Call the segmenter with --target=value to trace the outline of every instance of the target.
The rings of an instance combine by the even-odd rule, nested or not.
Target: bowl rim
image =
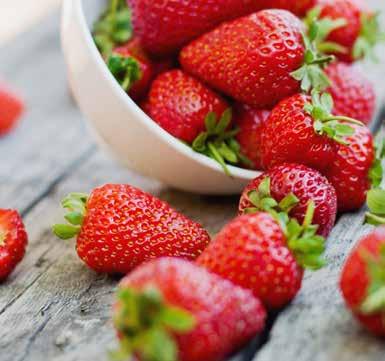
[[[86,43],[91,54],[101,71],[103,77],[109,84],[120,101],[128,107],[135,113],[136,117],[135,121],[138,121],[150,131],[173,147],[177,151],[204,166],[211,168],[212,170],[221,172],[226,176],[223,169],[219,163],[205,155],[196,152],[187,145],[170,134],[149,117],[132,99],[121,87],[108,69],[102,57],[93,40],[91,31],[87,22],[83,4],[83,0],[79,1],[74,1],[75,5],[77,4],[80,17],[80,21],[81,29],[86,40]],[[227,166],[233,178],[239,178],[248,180],[252,180],[260,175],[262,171],[256,170],[250,170],[231,165]]]

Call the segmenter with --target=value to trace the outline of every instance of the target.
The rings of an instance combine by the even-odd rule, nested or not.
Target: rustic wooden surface
[[[97,361],[107,360],[106,350],[116,345],[110,318],[110,310],[117,279],[97,275],[85,267],[76,256],[73,242],[58,241],[50,232],[50,225],[62,217],[58,204],[61,197],[71,191],[88,191],[95,186],[108,182],[126,182],[140,187],[171,203],[174,207],[201,223],[213,234],[236,214],[237,198],[201,197],[171,190],[155,181],[143,178],[120,167],[98,150],[87,133],[82,117],[68,94],[63,61],[60,51],[58,30],[59,19],[58,13],[17,40],[0,49],[0,72],[22,92],[29,106],[22,125],[9,137],[0,140],[0,207],[16,207],[23,213],[30,239],[27,256],[8,281],[0,286],[0,361]],[[329,360],[370,361],[385,360],[385,344],[363,332],[345,309],[336,286],[341,266],[349,250],[357,239],[370,229],[362,226],[363,212],[342,217],[329,240],[327,255],[330,265],[319,273],[306,274],[303,289],[295,302],[278,316],[270,333],[255,341],[253,347],[263,346],[257,351],[240,352],[233,361],[250,361],[253,357],[257,361],[323,361]],[[385,92],[385,66],[369,66],[365,68],[375,82],[382,99]]]

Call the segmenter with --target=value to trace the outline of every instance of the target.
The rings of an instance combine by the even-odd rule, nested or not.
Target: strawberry
[[[317,0],[260,0],[260,2],[264,4],[262,8],[269,9],[284,9],[289,11],[299,16],[304,16],[315,4]]]
[[[317,6],[312,12],[313,16],[315,15],[328,24],[334,21],[339,21],[339,25],[335,28],[326,28],[323,32],[323,36],[320,40],[321,44],[321,50],[327,51],[330,50],[338,56],[340,60],[347,62],[351,62],[366,56],[373,56],[373,49],[377,42],[383,39],[379,23],[378,16],[370,11],[363,0],[318,0]]]
[[[4,281],[11,273],[17,265],[24,257],[28,239],[23,222],[18,212],[14,210],[4,209],[0,209],[0,281]]]
[[[239,129],[239,131],[236,138],[240,146],[241,151],[252,163],[251,168],[256,169],[262,169],[260,151],[261,135],[264,124],[271,111],[267,110],[257,109],[244,104],[236,104],[234,110],[234,122]]]
[[[208,2],[205,0],[196,0],[192,3],[188,1],[179,1],[167,0],[162,2],[149,0],[128,0],[128,3],[132,10],[133,14],[133,24],[136,36],[139,36],[145,47],[151,52],[155,54],[162,55],[176,52],[184,45],[198,36],[212,29],[219,24],[224,21],[239,17],[261,9],[260,0],[218,0],[214,2]]]
[[[340,62],[329,65],[325,70],[332,84],[327,91],[330,93],[333,99],[334,103],[333,113],[347,116],[361,121],[366,124],[370,123],[374,115],[376,100],[376,96],[374,88],[370,81],[357,69],[350,65]]]
[[[347,144],[338,144],[337,151],[333,161],[325,173],[326,176],[336,189],[338,202],[338,208],[339,212],[344,212],[357,210],[365,204],[366,194],[372,183],[376,181],[372,176],[376,176],[375,169],[376,165],[381,168],[379,160],[376,160],[373,138],[370,131],[367,127],[363,126],[352,125],[355,131],[352,135],[346,138]],[[377,185],[382,181],[377,179]]]
[[[221,361],[232,352],[243,345],[252,337],[263,330],[266,313],[260,301],[252,295],[250,291],[242,289],[194,264],[180,259],[162,258],[148,263],[139,267],[121,281],[118,293],[118,301],[114,308],[114,323],[121,341],[121,348],[114,354],[121,359],[131,359],[132,353],[142,361]]]
[[[16,125],[19,120],[21,115],[24,110],[24,104],[22,100],[18,96],[12,92],[4,85],[0,85],[0,136],[3,136],[9,133]]]
[[[240,216],[225,226],[215,238],[197,259],[198,264],[242,287],[253,291],[254,295],[260,299],[267,308],[281,308],[290,302],[300,289],[303,276],[303,267],[315,269],[319,268],[324,264],[320,257],[324,249],[324,239],[320,236],[315,235],[317,227],[310,224],[314,210],[314,204],[310,203],[304,222],[301,226],[296,220],[288,218],[285,213],[280,213],[269,210],[272,214],[259,212]]]
[[[362,124],[345,116],[336,116],[331,114],[333,103],[331,96],[325,92],[321,97],[317,92],[313,92],[312,98],[306,95],[298,94],[284,100],[273,109],[264,127],[261,144],[261,156],[263,166],[267,169],[283,163],[297,163],[306,165],[323,173],[330,165],[334,159],[337,143],[344,143],[344,137],[353,134],[353,128],[346,124],[340,124],[345,121],[355,124]]]
[[[144,97],[147,93],[154,75],[154,71],[152,62],[141,48],[138,40],[134,38],[133,40],[122,46],[115,48],[108,60],[108,66],[111,72],[125,91],[135,100],[139,100]]]
[[[155,79],[150,90],[149,97],[149,107],[150,115],[155,122],[175,137],[191,144],[201,132],[205,131],[205,118],[211,111],[219,118],[229,106],[226,101],[217,94],[212,91],[199,81],[180,70],[172,70],[162,74]]]
[[[385,227],[383,226],[378,228],[360,240],[349,256],[343,268],[340,281],[340,287],[347,306],[350,308],[356,318],[369,330],[376,335],[385,337]]]
[[[210,239],[208,234],[201,226],[175,211],[166,203],[132,186],[108,184],[93,190],[89,196],[81,193],[72,193],[62,201],[62,206],[70,212],[65,217],[69,224],[55,225],[52,230],[60,238],[67,239],[77,236],[77,251],[80,258],[92,269],[98,272],[125,274],[143,262],[162,256],[176,256],[192,260],[196,258],[206,246]]]
[[[228,103],[221,97],[198,80],[180,70],[174,70],[164,73],[157,77],[153,83],[149,93],[149,97],[146,109],[152,119],[173,136],[191,145],[194,150],[209,156],[221,164],[226,173],[230,174],[225,162],[236,164],[242,161],[247,161],[240,153],[239,146],[234,138],[237,130],[231,130],[232,118]]]
[[[214,88],[234,98],[238,101],[259,108],[269,108],[284,98],[299,92],[301,88],[307,92],[313,87],[321,89],[328,86],[328,80],[321,68],[332,58],[320,56],[316,51],[313,42],[316,38],[316,31],[312,31],[309,39],[303,37],[303,24],[297,17],[285,10],[265,10],[257,13],[222,24],[217,28],[192,42],[181,51],[180,58],[181,65],[186,71],[199,78]]]
[[[314,201],[314,211],[313,224],[318,225],[318,234],[324,237],[328,236],[335,222],[337,209],[337,199],[335,190],[328,180],[317,171],[302,165],[294,164],[285,164],[274,167],[252,181],[244,190],[240,200],[239,210],[240,214],[266,210],[266,202],[269,200],[268,208],[275,207],[288,211],[290,216],[296,219],[301,223],[304,221],[309,201]],[[289,203],[286,202],[291,199]]]

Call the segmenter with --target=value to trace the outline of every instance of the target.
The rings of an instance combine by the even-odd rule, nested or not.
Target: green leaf
[[[84,217],[82,213],[78,212],[74,211],[76,212],[71,212],[66,214],[64,217],[71,225],[79,226],[80,225],[83,223]]]
[[[54,234],[61,239],[65,240],[70,239],[74,237],[79,234],[80,230],[80,227],[66,224],[55,224],[52,229]]]
[[[104,58],[108,58],[114,48],[119,45],[123,44],[130,40],[132,36],[131,13],[130,9],[128,8],[125,0],[110,0],[109,5],[105,11],[95,23],[93,27],[93,36],[96,45],[102,54]]]
[[[280,201],[279,206],[280,209],[288,213],[289,212],[299,203],[299,199],[292,193],[290,193]]]
[[[206,150],[207,148],[207,147],[206,143],[209,136],[210,135],[206,132],[203,132],[198,135],[198,137],[193,141],[192,145],[192,149],[198,152],[202,152]]]
[[[367,203],[369,208],[371,212],[377,215],[385,215],[385,190],[381,189],[370,189],[372,190],[368,191],[367,198]]]
[[[182,309],[175,307],[169,307],[164,308],[161,313],[160,318],[161,322],[170,329],[178,332],[179,333],[184,333],[192,330],[196,326],[196,321],[194,317],[189,313]]]
[[[361,16],[361,30],[359,35],[353,48],[353,58],[358,59],[365,57],[370,58],[375,61],[377,61],[377,57],[376,57],[374,52],[374,48],[379,42],[383,42],[385,39],[385,35],[381,28],[379,18],[379,13],[373,14],[363,13]]]
[[[143,357],[143,361],[178,361],[178,354],[177,345],[175,341],[164,329],[160,328],[156,328],[149,331],[140,347],[140,353]]]
[[[140,79],[142,75],[139,64],[136,59],[130,56],[124,56],[117,54],[112,54],[109,58],[107,62],[108,67],[110,71],[115,78],[125,91],[129,91],[132,85]]]
[[[227,108],[223,113],[220,119],[220,120],[216,126],[215,133],[219,135],[220,134],[224,132],[230,124],[232,117],[232,112],[231,108]]]
[[[368,295],[368,296],[365,300],[361,305],[360,307],[360,311],[364,314],[369,315],[382,312],[385,310],[385,286],[382,287],[376,291]]]
[[[236,153],[229,147],[227,145],[225,142],[222,142],[216,146],[218,151],[224,159],[226,161],[234,164],[238,163],[238,158]]]
[[[209,112],[206,117],[205,120],[205,124],[207,132],[211,134],[211,133],[215,133],[216,126],[217,122],[217,117],[215,113],[213,112]]]
[[[270,188],[271,190],[271,181],[270,177],[265,177],[260,183],[258,187],[258,193],[260,198],[263,198],[270,197],[271,193]]]
[[[207,145],[210,156],[219,163],[222,167],[226,175],[231,176],[231,174],[222,156],[218,151],[213,143],[209,142]]]

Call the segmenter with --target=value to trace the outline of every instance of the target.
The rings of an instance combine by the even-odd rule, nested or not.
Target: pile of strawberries
[[[130,357],[143,361],[216,361],[223,360],[257,334],[263,332],[268,312],[281,309],[292,301],[300,290],[305,269],[316,271],[325,265],[324,253],[327,239],[335,223],[337,213],[356,210],[368,202],[367,222],[376,225],[385,224],[385,191],[380,188],[383,176],[381,161],[385,152],[384,142],[375,143],[367,125],[373,117],[375,96],[372,86],[351,62],[373,54],[372,47],[382,38],[376,16],[360,0],[219,0],[215,1],[149,0],[128,0],[129,9],[124,0],[111,0],[110,6],[95,25],[94,38],[112,73],[127,92],[157,124],[196,151],[213,158],[230,174],[227,163],[265,171],[245,188],[239,203],[239,214],[212,239],[203,227],[173,209],[166,203],[130,185],[108,184],[93,190],[91,194],[71,193],[62,202],[66,223],[53,226],[54,234],[63,239],[77,238],[77,254],[95,272],[126,275],[120,284],[114,309],[114,323],[120,342],[114,358],[124,360]],[[379,228],[359,243],[345,265],[341,280],[341,289],[348,305],[369,330],[385,337],[385,228]],[[3,210],[0,214],[0,279],[5,279],[24,253],[27,240],[19,215]],[[8,258],[10,267],[2,275],[1,268]]]

